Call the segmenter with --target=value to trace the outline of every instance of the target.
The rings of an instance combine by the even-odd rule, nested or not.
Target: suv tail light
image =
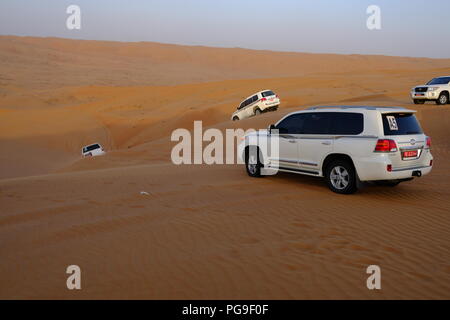
[[[429,149],[431,148],[431,138],[430,137],[426,137],[426,148]]]
[[[262,101],[266,101],[267,100],[264,96],[261,100]]]
[[[378,152],[396,152],[398,149],[395,141],[390,139],[379,139],[376,144],[375,150],[373,151]]]

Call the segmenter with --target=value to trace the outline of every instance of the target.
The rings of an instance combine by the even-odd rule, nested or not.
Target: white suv
[[[94,144],[89,145],[82,148],[82,152],[81,152],[83,157],[91,157],[100,156],[105,154],[105,152],[102,146],[98,143],[94,143]]]
[[[428,82],[426,85],[418,86],[412,89],[411,96],[415,104],[423,104],[427,101],[435,101],[436,104],[443,105],[448,104],[450,100],[450,76],[441,77],[435,78]]]
[[[253,177],[258,177],[269,171],[275,172],[282,171],[321,177],[325,178],[330,189],[337,193],[347,194],[355,192],[362,182],[369,181],[384,185],[395,186],[401,182],[425,175],[431,171],[433,159],[430,151],[431,139],[424,134],[415,116],[415,111],[397,107],[334,106],[330,107],[316,107],[288,114],[274,125],[269,126],[268,130],[259,130],[246,135],[244,140],[239,146],[239,154],[245,162],[247,173]],[[271,145],[271,139],[277,139],[279,148],[277,157],[273,157],[274,152],[267,152],[265,145]],[[262,140],[266,141],[262,147]]]
[[[241,103],[235,112],[232,114],[231,119],[234,121],[240,120],[251,117],[251,116],[258,115],[264,112],[272,111],[276,111],[280,103],[280,100],[277,95],[270,90],[265,90],[254,94],[243,101]]]

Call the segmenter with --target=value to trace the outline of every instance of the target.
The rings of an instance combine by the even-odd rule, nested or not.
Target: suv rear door
[[[391,159],[393,168],[406,168],[418,166],[428,165],[423,158],[422,155],[426,146],[426,137],[423,132],[421,127],[414,114],[410,112],[400,113],[381,113],[382,123],[382,129],[384,132],[385,139],[391,139],[395,141],[397,145],[398,151],[392,154],[390,158]]]
[[[248,117],[253,116],[254,113],[253,108],[255,104],[258,100],[258,96],[256,95],[255,95],[246,100],[248,101],[248,105],[246,107],[246,116]]]

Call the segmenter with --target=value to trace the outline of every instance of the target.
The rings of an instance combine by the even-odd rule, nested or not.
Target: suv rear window
[[[382,115],[384,131],[384,135],[402,135],[419,134],[423,133],[422,129],[414,114],[410,113],[396,113],[394,114],[384,114]]]
[[[262,92],[262,97],[266,97],[275,95],[276,94],[271,91],[264,91],[266,92]]]

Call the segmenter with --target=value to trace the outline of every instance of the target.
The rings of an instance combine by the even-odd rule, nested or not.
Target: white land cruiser
[[[83,157],[91,157],[100,156],[105,154],[105,152],[102,146],[98,143],[94,143],[94,144],[89,145],[82,148],[82,152],[81,153]]]
[[[258,115],[264,112],[275,111],[277,110],[280,104],[280,100],[274,92],[270,90],[265,90],[254,94],[243,101],[241,103],[235,112],[231,115],[231,120],[235,121],[244,119],[253,116]]]
[[[239,146],[239,153],[246,165],[247,173],[253,177],[259,177],[267,172],[283,171],[314,176],[325,177],[329,188],[336,193],[349,194],[355,192],[362,182],[369,181],[382,185],[395,186],[402,182],[427,174],[432,170],[433,158],[430,151],[431,139],[424,134],[412,110],[396,107],[336,106],[330,107],[315,107],[288,114],[274,125],[269,126],[268,130],[255,131],[245,136],[244,140]],[[270,145],[271,139],[277,139],[279,148],[277,158],[270,156],[274,153],[263,150],[269,148],[261,147],[262,138],[267,139]]]
[[[428,82],[426,85],[418,86],[412,89],[411,96],[415,104],[423,104],[427,101],[435,101],[436,104],[443,105],[448,104],[450,100],[450,76],[441,77],[435,78]]]

